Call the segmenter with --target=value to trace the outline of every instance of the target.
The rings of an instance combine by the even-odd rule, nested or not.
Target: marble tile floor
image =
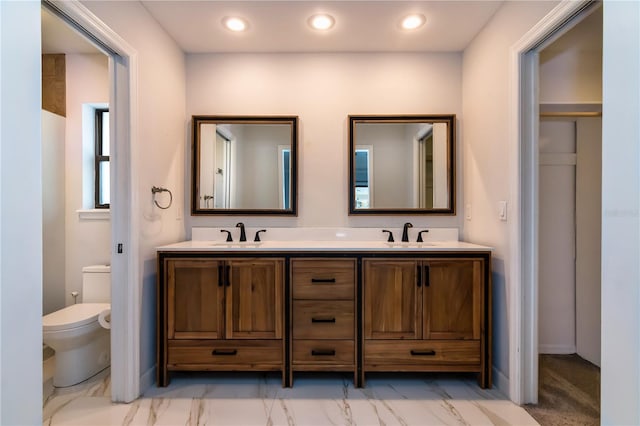
[[[480,389],[474,377],[466,375],[388,374],[372,374],[368,376],[366,389],[355,389],[349,375],[315,374],[296,374],[294,387],[282,389],[279,375],[248,373],[173,373],[168,388],[153,387],[131,404],[116,404],[109,402],[110,384],[108,370],[86,382],[68,389],[56,389],[43,403],[43,425],[242,425],[406,425],[535,425],[539,424],[522,408],[512,403],[498,391]]]

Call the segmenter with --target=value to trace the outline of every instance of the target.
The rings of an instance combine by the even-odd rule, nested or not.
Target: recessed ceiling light
[[[241,32],[246,30],[248,26],[247,21],[242,18],[236,17],[225,17],[222,22],[225,27],[230,30],[236,32]]]
[[[412,14],[405,17],[402,21],[401,25],[403,29],[410,30],[416,29],[422,26],[426,21],[425,15],[420,14]]]
[[[333,27],[335,23],[334,19],[331,15],[325,14],[317,14],[310,17],[308,21],[309,25],[313,28],[317,30],[327,30]]]

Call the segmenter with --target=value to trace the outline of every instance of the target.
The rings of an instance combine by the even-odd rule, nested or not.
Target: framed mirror
[[[240,214],[247,215],[297,215],[297,143],[298,116],[192,116],[193,136],[191,214],[196,215]]]
[[[414,214],[455,215],[455,115],[410,115],[364,116],[349,116],[349,214]]]

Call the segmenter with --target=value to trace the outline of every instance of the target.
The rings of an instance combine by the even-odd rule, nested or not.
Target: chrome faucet
[[[402,242],[409,242],[408,233],[408,228],[410,228],[414,226],[410,223],[408,222],[404,224],[403,229],[402,238]]]
[[[245,242],[247,241],[246,238],[245,227],[243,223],[241,222],[237,223],[236,226],[240,228],[240,237],[239,241],[241,242]]]

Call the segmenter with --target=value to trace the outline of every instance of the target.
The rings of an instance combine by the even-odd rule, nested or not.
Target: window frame
[[[94,190],[94,205],[96,209],[110,209],[110,203],[100,203],[100,191],[103,180],[100,165],[105,162],[109,163],[110,159],[110,155],[102,155],[103,149],[103,114],[110,111],[108,108],[96,108],[95,111],[94,129],[95,127],[94,140],[94,183],[95,181]]]

